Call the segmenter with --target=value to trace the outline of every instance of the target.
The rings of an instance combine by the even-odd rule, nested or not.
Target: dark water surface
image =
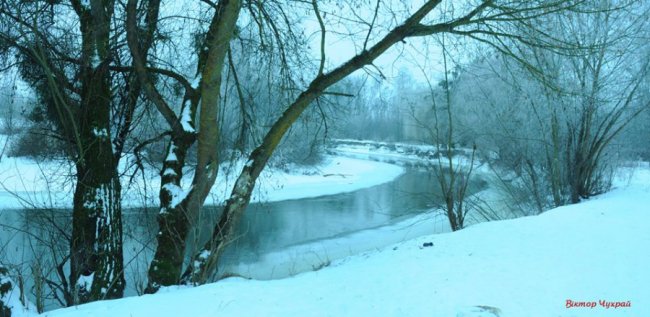
[[[431,170],[408,168],[405,173],[393,181],[380,185],[347,193],[319,197],[264,203],[251,204],[239,225],[240,234],[223,257],[221,267],[230,267],[244,263],[256,263],[266,254],[280,252],[284,249],[298,245],[344,236],[363,230],[386,226],[438,206],[436,194],[440,192],[435,175]],[[44,270],[53,267],[53,259],[59,258],[66,253],[67,243],[63,236],[71,231],[70,213],[64,210],[0,210],[0,255],[10,263],[24,266],[25,275],[29,275],[31,265],[38,262]],[[153,254],[157,229],[156,217],[157,209],[126,209],[124,213],[124,246],[128,289],[127,294],[136,294],[146,281],[146,273],[148,262]],[[220,211],[218,207],[207,208],[201,223],[201,227],[193,236],[192,241],[205,241]],[[486,187],[486,182],[477,179],[470,186],[470,194]],[[258,278],[277,278],[287,274],[273,275],[260,273],[252,275]],[[304,269],[298,269],[289,272],[298,273]]]

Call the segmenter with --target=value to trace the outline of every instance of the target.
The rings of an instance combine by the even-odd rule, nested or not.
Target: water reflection
[[[434,206],[435,202],[431,194],[438,191],[437,183],[430,173],[422,171],[409,171],[393,182],[349,193],[321,197],[250,205],[240,225],[240,231],[243,235],[236,243],[232,251],[240,254],[245,262],[249,254],[255,251],[262,253],[284,248],[289,246],[350,233],[389,224],[394,219],[424,211]]]
[[[384,226],[425,211],[437,206],[435,193],[439,192],[437,181],[432,171],[411,168],[393,182],[348,193],[319,197],[276,202],[251,204],[239,225],[239,237],[225,253],[219,267],[230,268],[243,264],[257,263],[265,255],[303,244],[347,235],[364,230]],[[3,225],[0,235],[3,256],[11,263],[32,263],[36,260],[42,261],[43,267],[51,267],[66,254],[68,246],[65,237],[70,231],[70,213],[63,210],[5,210],[0,213],[0,220]],[[148,263],[153,254],[157,229],[156,208],[146,210],[140,209],[130,209],[124,211],[124,251],[128,289],[125,294],[134,295],[146,282],[146,274]],[[219,207],[206,208],[201,223],[201,228],[190,239],[197,244],[207,238],[220,212]],[[257,268],[261,272],[269,273],[249,274],[258,278],[268,278],[281,277],[274,268]],[[478,180],[470,185],[470,193],[486,186],[483,181]],[[291,273],[299,273],[300,271],[284,270]],[[52,278],[57,277],[52,271]]]

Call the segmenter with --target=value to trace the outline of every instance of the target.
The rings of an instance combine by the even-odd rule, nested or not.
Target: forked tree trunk
[[[217,152],[219,139],[218,115],[221,98],[221,77],[230,40],[235,32],[236,24],[242,4],[239,0],[227,0],[219,1],[205,39],[205,50],[199,53],[200,84],[198,89],[188,89],[184,103],[189,101],[189,105],[184,104],[180,118],[170,108],[149,79],[145,66],[146,60],[138,48],[138,29],[135,16],[137,4],[137,0],[129,0],[127,7],[127,38],[138,76],[143,81],[147,95],[154,103],[172,129],[172,140],[161,176],[162,180],[160,194],[161,207],[158,219],[159,224],[158,243],[149,271],[149,281],[146,291],[150,293],[156,292],[160,287],[179,284],[186,247],[186,239],[213,184],[217,176],[218,162]],[[197,140],[197,164],[191,186],[188,190],[181,188],[180,182],[188,148],[193,145]],[[196,111],[201,113],[198,127],[199,133],[195,133],[193,124]],[[159,2],[150,2],[150,8],[158,7]]]
[[[185,271],[182,278],[182,283],[201,284],[208,282],[215,272],[219,258],[229,241],[232,237],[238,222],[249,203],[251,195],[258,177],[285,134],[291,126],[300,116],[308,106],[328,88],[357,70],[371,63],[378,57],[395,44],[410,36],[423,35],[414,32],[421,20],[434,8],[438,5],[439,1],[430,1],[423,6],[401,25],[395,28],[376,44],[327,74],[320,74],[312,81],[307,89],[301,93],[274,124],[264,138],[261,144],[251,153],[245,166],[239,176],[217,224],[213,230],[211,237],[204,245],[190,260],[190,264]]]

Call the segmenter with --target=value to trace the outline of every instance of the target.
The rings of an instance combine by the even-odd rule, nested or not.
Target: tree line
[[[298,142],[320,137],[329,130],[323,118],[340,115],[364,86],[350,79],[361,72],[378,73],[374,61],[388,51],[403,48],[413,41],[450,38],[461,51],[487,47],[499,57],[476,60],[471,68],[486,63],[499,69],[488,87],[472,83],[480,77],[468,71],[446,76],[440,88],[429,88],[424,99],[411,106],[419,121],[433,123],[428,116],[450,107],[472,109],[462,120],[487,118],[509,123],[518,116],[538,115],[540,131],[552,132],[540,150],[545,162],[535,162],[527,169],[531,180],[541,172],[555,194],[574,202],[600,191],[601,185],[593,182],[601,154],[629,119],[640,114],[637,96],[647,82],[634,80],[647,70],[647,53],[622,73],[612,60],[628,42],[608,36],[632,30],[626,25],[608,26],[618,13],[642,21],[636,14],[642,2],[598,2],[571,0],[506,1],[490,0],[454,4],[450,1],[430,0],[415,4],[410,1],[356,1],[232,0],[163,3],[159,0],[114,0],[26,1],[10,0],[0,3],[0,53],[4,58],[3,69],[17,71],[38,97],[36,108],[46,122],[62,156],[76,168],[69,252],[62,260],[69,272],[58,271],[59,292],[66,306],[123,296],[125,286],[122,238],[122,191],[119,164],[126,157],[158,145],[160,181],[155,253],[149,267],[146,292],[155,293],[161,286],[208,283],[213,279],[219,258],[235,235],[236,224],[248,206],[257,179],[284,139]],[[211,187],[220,180],[219,167],[233,150],[246,160],[209,238],[186,258],[193,246],[187,241],[199,218]],[[357,30],[346,35],[356,43],[347,60],[339,64],[330,62],[326,43],[341,25]],[[499,103],[496,86],[510,84],[514,75],[518,84],[507,87],[522,103],[509,103],[513,117],[501,118],[480,115],[486,103]],[[622,99],[619,91],[601,82],[617,73],[626,76]],[[292,133],[306,117],[320,127],[310,134]],[[570,165],[558,165],[562,148],[569,145]],[[449,127],[445,139],[448,146],[463,140]],[[450,115],[434,124],[450,125],[459,118]],[[526,166],[527,151],[516,161]],[[553,182],[573,181],[567,189]],[[476,88],[484,94],[473,104]],[[558,22],[567,33],[554,33]],[[572,114],[565,118],[557,104]],[[306,18],[313,22],[312,29],[302,22]],[[505,147],[526,146],[513,141]],[[475,136],[484,135],[486,130],[470,132]],[[544,112],[531,114],[521,108]]]

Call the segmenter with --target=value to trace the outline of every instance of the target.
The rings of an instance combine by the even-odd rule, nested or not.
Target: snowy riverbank
[[[617,181],[613,191],[579,204],[554,209],[539,216],[479,224],[458,232],[425,236],[333,262],[329,267],[280,280],[259,281],[230,278],[217,283],[193,288],[168,288],[158,294],[101,302],[48,312],[44,316],[58,317],[75,316],[367,316],[515,317],[536,316],[646,316],[650,314],[650,271],[646,269],[650,260],[650,232],[647,228],[650,221],[650,168],[646,164],[639,167],[627,169]],[[433,243],[432,247],[422,247],[425,242]]]
[[[252,201],[276,201],[336,194],[374,186],[391,181],[403,173],[403,168],[394,165],[378,162],[335,156],[327,156],[320,165],[313,167],[300,167],[293,169],[291,173],[271,168],[264,171],[258,180]],[[71,166],[49,161],[38,162],[30,159],[3,157],[0,163],[0,209],[11,209],[29,207],[43,207],[70,208],[73,189],[72,177],[68,176],[74,174]],[[129,186],[129,173],[122,177],[124,202],[124,207],[156,206],[160,180],[158,176],[159,171],[151,169],[146,171],[146,175],[137,174]],[[241,163],[231,168],[223,168],[220,172],[220,176],[208,199],[208,204],[218,204],[227,198],[237,173],[241,170]]]

